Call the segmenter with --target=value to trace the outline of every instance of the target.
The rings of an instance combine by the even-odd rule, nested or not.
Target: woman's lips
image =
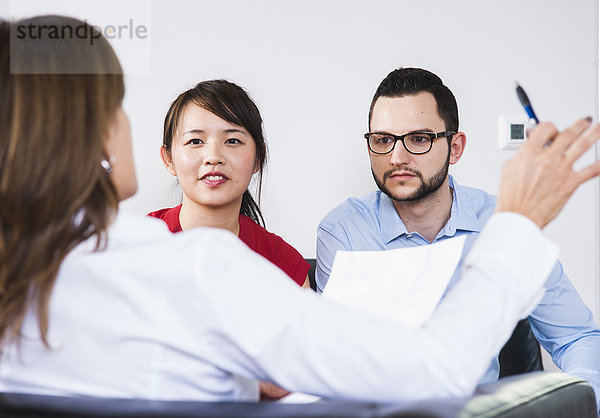
[[[200,179],[203,183],[209,187],[217,187],[225,183],[228,179],[225,175],[218,173],[208,173],[201,177]]]

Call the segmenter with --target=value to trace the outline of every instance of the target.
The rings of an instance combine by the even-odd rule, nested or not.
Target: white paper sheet
[[[325,288],[323,296],[348,306],[398,321],[409,327],[417,327],[426,321],[436,308],[460,260],[465,240],[465,236],[445,240],[429,245],[383,251],[337,251],[329,280]]]
[[[308,403],[313,403],[318,401],[322,398],[320,397],[299,392],[293,392],[278,400],[279,403],[299,403],[303,404]]]

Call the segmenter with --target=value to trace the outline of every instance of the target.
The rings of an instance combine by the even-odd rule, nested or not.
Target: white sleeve
[[[213,248],[228,257],[215,257],[197,264],[197,294],[193,296],[211,316],[208,341],[212,342],[211,360],[218,368],[247,377],[273,381],[287,389],[329,397],[379,401],[417,400],[427,398],[470,395],[479,379],[507,339],[519,318],[528,314],[557,258],[558,250],[531,221],[517,214],[501,213],[493,216],[463,264],[462,279],[449,293],[428,322],[419,329],[409,329],[391,321],[377,318],[344,307],[297,287],[280,270],[257,255],[230,242],[214,243]]]

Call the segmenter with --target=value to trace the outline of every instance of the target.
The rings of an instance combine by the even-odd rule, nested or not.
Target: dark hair
[[[256,165],[258,169],[258,197],[260,202],[263,171],[267,157],[267,149],[262,128],[262,119],[257,106],[242,87],[225,80],[209,80],[200,82],[194,87],[180,94],[171,105],[164,120],[163,145],[167,153],[171,154],[172,142],[178,125],[187,105],[192,103],[205,109],[228,122],[245,128],[254,140],[256,151]],[[240,214],[247,216],[260,225],[264,226],[264,219],[260,209],[248,189],[243,193]]]
[[[20,336],[20,329],[29,306],[35,303],[42,341],[47,345],[48,305],[59,266],[68,253],[79,243],[91,237],[97,237],[97,249],[104,241],[106,229],[117,209],[118,197],[116,189],[100,163],[105,158],[103,139],[122,101],[124,90],[122,71],[116,56],[108,42],[98,32],[93,43],[61,39],[59,44],[42,50],[12,49],[11,29],[19,25],[85,27],[91,33],[97,30],[85,22],[62,16],[41,16],[12,23],[0,21],[0,344]],[[78,73],[66,73],[65,64],[71,63]],[[52,44],[53,39],[42,39],[43,45]]]
[[[420,68],[399,68],[389,73],[383,80],[378,87],[372,100],[369,111],[369,130],[374,105],[379,97],[400,97],[408,95],[415,95],[422,92],[428,92],[432,94],[436,101],[438,114],[444,120],[446,130],[457,132],[459,124],[458,111],[456,100],[452,92],[446,87],[438,76],[431,72]]]

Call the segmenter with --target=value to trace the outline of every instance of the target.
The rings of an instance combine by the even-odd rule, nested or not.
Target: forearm
[[[600,331],[596,330],[594,332],[581,338],[570,345],[562,354],[561,359],[558,363],[558,365],[564,373],[581,378],[589,382],[595,392],[598,411],[600,408]]]
[[[287,286],[279,286],[277,280],[269,285],[273,304],[255,301],[252,307],[256,322],[262,319],[273,305],[280,305],[281,316],[272,320],[268,332],[257,329],[251,334],[234,330],[233,326],[244,328],[244,323],[231,324],[237,349],[242,349],[253,361],[252,367],[259,378],[269,379],[289,389],[330,397],[387,401],[412,400],[435,397],[468,395],[508,337],[518,319],[532,310],[534,300],[556,260],[557,249],[545,240],[538,229],[521,218],[502,222],[492,219],[465,261],[462,280],[447,296],[429,321],[421,329],[409,329],[393,322],[362,314],[309,294],[302,294]],[[235,321],[245,322],[251,320],[247,314]]]
[[[391,400],[400,398],[415,399],[445,396],[462,396],[470,394],[492,359],[508,338],[517,320],[526,315],[533,309],[546,278],[555,263],[557,254],[556,247],[546,241],[537,228],[522,218],[503,222],[497,218],[492,220],[465,261],[461,282],[450,292],[429,321],[419,330],[400,329],[387,332],[388,341],[381,341],[377,332],[366,334],[362,331],[366,326],[356,329],[362,342],[373,346],[361,361],[371,368],[372,381],[367,381],[368,372],[356,372],[366,388],[374,388],[370,396],[380,396],[382,400]],[[337,345],[346,355],[359,354],[348,348],[352,346],[352,341],[348,340]],[[344,360],[354,364],[361,363],[360,356]],[[386,372],[372,370],[378,361]],[[351,382],[353,376],[346,375],[343,382]],[[333,322],[328,322],[329,328],[334,328]],[[388,352],[380,347],[393,348]],[[394,355],[394,364],[390,361]]]
[[[435,338],[445,341],[442,354],[448,358],[432,367],[432,373],[438,374],[440,383],[450,378],[451,384],[448,390],[463,390],[467,392],[477,384],[470,380],[474,375],[477,379],[485,372],[491,360],[499,351],[509,337],[517,321],[532,312],[543,292],[542,287],[556,260],[557,248],[542,237],[541,231],[527,220],[521,218],[515,223],[512,218],[510,223],[499,222],[497,214],[490,221],[464,262],[461,280],[451,291],[440,305],[431,320],[424,326]],[[484,360],[479,362],[473,359]]]
[[[563,372],[588,380],[596,392],[596,399],[600,402],[600,331],[595,323],[592,312],[585,304],[577,291],[567,276],[561,264],[557,262],[546,284],[547,290],[541,302],[529,318],[534,334],[544,349],[550,353],[554,362]]]

